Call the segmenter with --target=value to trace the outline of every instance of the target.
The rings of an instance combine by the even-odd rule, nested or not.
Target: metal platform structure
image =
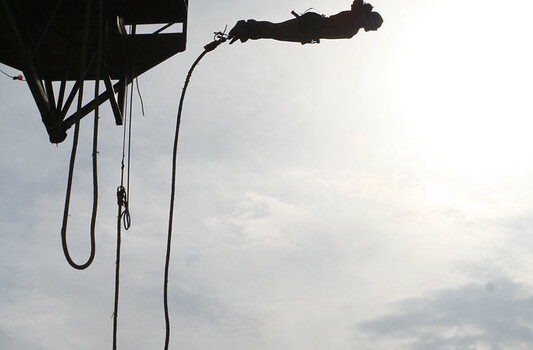
[[[23,72],[52,143],[59,143],[65,140],[67,130],[106,101],[110,101],[117,126],[122,125],[126,88],[135,78],[176,54],[186,50],[188,0],[0,0],[0,62]],[[73,102],[80,93],[80,88],[86,81],[103,81],[106,90],[96,98],[69,114]],[[137,26],[152,25],[158,29],[146,34],[137,34]],[[165,30],[176,24],[181,26],[179,33],[164,33]],[[52,82],[58,82],[55,90]],[[130,33],[125,29],[130,26]]]

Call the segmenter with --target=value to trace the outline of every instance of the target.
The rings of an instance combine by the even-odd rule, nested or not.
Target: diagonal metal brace
[[[112,86],[112,89],[108,89],[93,100],[82,107],[79,113],[76,111],[63,122],[63,126],[64,130],[67,130],[79,121],[84,117],[94,111],[96,107],[101,105],[108,100],[110,100],[113,106],[113,100],[116,105],[115,97],[112,92],[119,87],[121,83],[121,80]],[[107,79],[103,79],[107,86]],[[114,109],[116,107],[111,107]]]
[[[17,22],[8,1],[2,0],[0,9],[3,13],[5,18],[5,28],[10,33],[9,37],[12,45],[16,50],[19,57],[23,72],[30,90],[41,114],[42,120],[48,132],[51,143],[60,143],[67,137],[66,133],[62,126],[60,121],[55,113],[44,88],[32,62],[29,50],[26,46]]]

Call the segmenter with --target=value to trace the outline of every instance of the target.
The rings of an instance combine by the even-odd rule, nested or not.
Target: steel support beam
[[[63,141],[67,135],[60,122],[51,105],[46,92],[32,62],[31,57],[20,30],[12,10],[7,0],[2,0],[2,4],[0,8],[4,14],[6,30],[10,33],[9,37],[12,45],[17,51],[26,81],[39,110],[41,114],[43,122],[48,132],[51,143],[59,143]]]
[[[123,116],[120,109],[116,99],[115,96],[115,91],[113,85],[108,75],[104,80],[107,91],[109,94],[109,99],[115,119],[116,125],[122,125],[123,123]]]
[[[66,86],[66,81],[64,78],[61,82],[56,108],[57,111],[61,111],[62,109],[65,94]]]
[[[55,104],[56,104],[55,99],[54,91],[52,82],[48,80],[45,80],[45,86],[48,98],[49,103],[52,109],[54,115],[57,115],[57,110]]]
[[[118,91],[118,98],[117,102],[122,116],[123,114],[124,116],[125,106],[126,88],[128,84],[127,83],[126,79],[122,79],[118,82],[118,86],[114,88],[119,90]]]
[[[101,94],[95,99],[82,107],[79,113],[77,111],[70,116],[63,122],[63,126],[64,130],[67,130],[84,117],[94,111],[96,107],[101,105],[108,100],[111,100],[115,98],[112,94],[108,88],[106,91]],[[113,90],[118,88],[121,84],[121,80],[112,86]]]
[[[60,116],[59,116],[61,121],[64,119],[74,100],[78,91],[80,86],[79,81],[76,81],[76,82],[72,88],[60,112]]]

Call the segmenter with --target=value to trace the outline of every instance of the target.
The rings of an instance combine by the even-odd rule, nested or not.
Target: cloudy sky
[[[440,0],[376,0],[374,4],[386,21],[377,33],[360,33],[353,39],[306,45],[260,41],[223,46],[205,58],[194,75],[185,105],[181,139],[174,242],[170,279],[171,349],[335,349],[533,349],[533,153],[531,89],[533,78],[530,17],[533,7],[529,1],[504,2],[472,0],[463,3]],[[115,239],[116,188],[120,180],[121,133],[107,106],[102,111],[100,142],[100,206],[97,229],[96,262],[86,271],[73,271],[63,258],[59,236],[71,138],[58,147],[51,145],[26,85],[0,79],[0,348],[8,350],[104,349],[111,346]],[[143,118],[138,107],[134,122],[131,205],[133,226],[124,236],[118,345],[123,349],[159,349],[164,341],[162,286],[170,180],[171,150],[178,99],[187,69],[216,31],[244,17],[277,21],[289,18],[291,10],[303,11],[312,6],[322,13],[331,14],[349,8],[350,0],[275,1],[237,0],[219,2],[191,1],[188,49],[140,77],[147,113]],[[91,199],[91,117],[82,124],[68,239],[76,259],[81,262],[88,254]]]

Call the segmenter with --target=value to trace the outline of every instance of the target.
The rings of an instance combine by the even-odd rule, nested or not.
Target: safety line
[[[180,99],[178,110],[173,148],[172,165],[172,174],[170,198],[170,203],[168,229],[165,264],[163,297],[164,301],[165,325],[165,344],[164,349],[168,350],[171,329],[170,328],[170,322],[168,302],[168,280],[170,260],[173,226],[174,207],[176,183],[177,156],[180,126],[185,95],[193,72],[205,55],[215,49],[221,44],[227,40],[227,36],[223,33],[215,33],[215,40],[204,47],[204,50],[194,62],[187,75]]]
[[[123,123],[122,156],[121,165],[121,181],[120,185],[117,189],[117,205],[118,209],[117,220],[117,237],[116,252],[115,283],[114,308],[113,315],[113,350],[117,350],[118,316],[119,303],[120,281],[121,243],[122,243],[122,226],[127,231],[131,226],[131,217],[129,209],[130,176],[131,162],[132,129],[133,109],[133,96],[134,88],[132,83],[130,83],[129,104],[128,101],[128,92],[126,86],[125,101],[123,115],[124,118]],[[126,187],[124,187],[125,178],[124,173],[125,167],[126,153],[127,151],[127,168]]]

